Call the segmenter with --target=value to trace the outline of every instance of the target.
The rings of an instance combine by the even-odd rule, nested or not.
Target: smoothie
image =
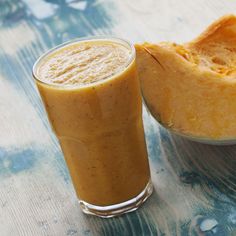
[[[142,120],[142,103],[139,84],[137,77],[134,53],[130,47],[117,41],[102,39],[73,42],[53,50],[39,59],[34,68],[34,74],[38,88],[46,108],[51,125],[60,142],[78,197],[81,201],[97,206],[108,206],[121,203],[134,198],[140,194],[148,184],[150,179],[150,174]]]

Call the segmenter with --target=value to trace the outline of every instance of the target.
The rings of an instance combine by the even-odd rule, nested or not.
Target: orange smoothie
[[[107,206],[121,203],[132,199],[140,194],[145,188],[149,182],[150,176],[142,119],[142,103],[139,84],[137,77],[135,58],[133,49],[117,41],[103,39],[72,42],[53,50],[42,57],[34,68],[34,74],[38,88],[44,103],[50,122],[62,148],[78,198],[82,201],[97,206]]]

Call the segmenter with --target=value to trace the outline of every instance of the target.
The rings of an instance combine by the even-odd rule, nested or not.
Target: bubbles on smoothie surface
[[[98,81],[106,78],[118,72],[124,68],[127,64],[131,56],[131,50],[120,44],[106,41],[88,42],[79,42],[75,44],[69,45],[57,50],[53,53],[44,59],[39,69],[40,80],[47,83],[58,85],[71,85],[86,84]]]

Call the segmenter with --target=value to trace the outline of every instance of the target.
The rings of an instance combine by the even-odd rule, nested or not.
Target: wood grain
[[[144,121],[153,181],[156,193],[137,211],[114,219],[104,220],[90,216],[86,216],[81,213],[59,145],[49,126],[43,107],[31,76],[31,69],[35,59],[48,49],[67,40],[81,36],[111,34],[128,39],[133,42],[148,41],[154,42],[167,40],[179,42],[187,41],[195,37],[211,22],[226,13],[235,13],[236,2],[216,0],[140,0],[121,1],[89,0],[85,1],[43,0],[0,1],[0,193],[0,236],[28,236],[47,235],[51,236],[74,235],[107,235],[129,235],[205,236],[213,235],[222,236],[236,236],[236,146],[217,147],[194,143],[170,134],[164,129],[144,110]]]

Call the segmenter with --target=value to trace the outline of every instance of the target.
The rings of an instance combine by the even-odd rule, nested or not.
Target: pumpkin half
[[[156,44],[145,43],[141,45],[135,45],[137,54],[137,64],[142,91],[145,102],[152,115],[165,126],[178,133],[202,138],[219,139],[228,139],[236,137],[236,17],[232,15],[228,15],[221,18],[208,27],[201,35],[192,41],[181,45],[167,42]]]

